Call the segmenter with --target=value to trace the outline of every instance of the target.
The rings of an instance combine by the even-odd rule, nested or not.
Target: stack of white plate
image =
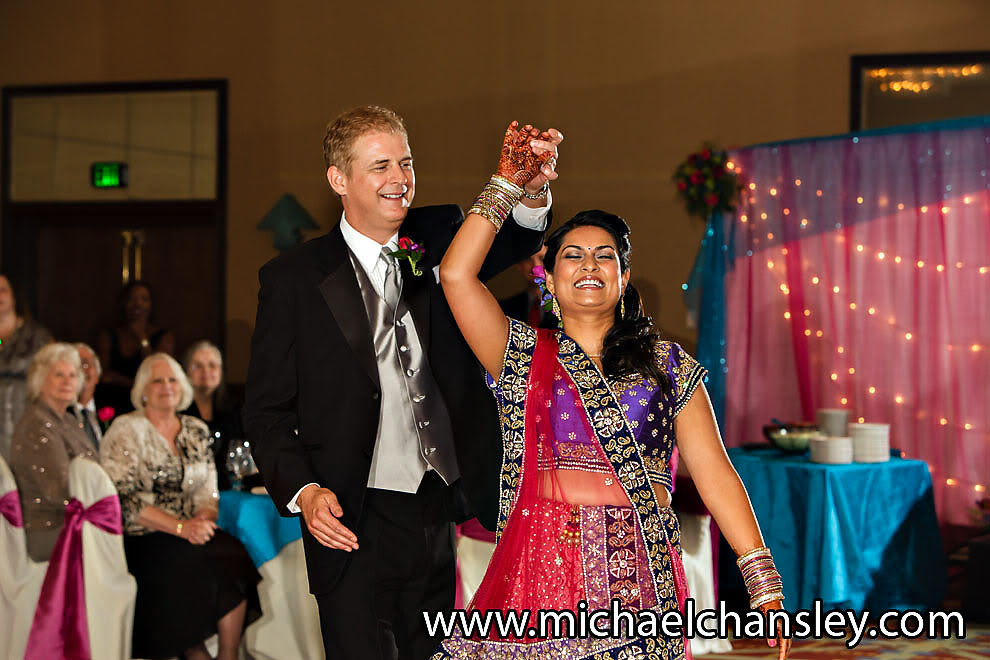
[[[890,461],[889,424],[871,423],[854,423],[849,425],[849,432],[852,439],[855,462],[868,463],[874,463]]]
[[[854,454],[852,439],[848,437],[831,437],[819,436],[810,440],[810,461],[815,463],[836,464],[843,464],[852,463]]]

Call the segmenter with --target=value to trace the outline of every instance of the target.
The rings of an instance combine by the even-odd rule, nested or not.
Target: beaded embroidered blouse
[[[137,522],[138,515],[145,506],[153,506],[183,520],[193,517],[197,511],[207,508],[217,509],[219,499],[216,470],[211,447],[211,437],[207,426],[202,420],[186,415],[179,415],[181,426],[175,441],[177,455],[172,452],[168,442],[141,412],[132,412],[116,418],[101,443],[101,462],[113,481],[120,495],[124,533],[138,535],[152,532]]]
[[[708,372],[675,342],[659,341],[657,348],[657,361],[674,387],[667,389],[639,376],[622,380],[606,379],[619,404],[637,443],[649,481],[663,485],[669,491],[673,490],[669,464],[676,440],[674,420]],[[569,469],[606,473],[611,471],[598,450],[591,445],[598,440],[584,432],[582,418],[585,413],[574,383],[558,372],[555,377],[554,400],[546,404],[555,414],[554,426],[558,438],[568,438],[555,444],[553,455],[539,455],[539,469]],[[536,342],[536,330],[525,323],[509,318],[510,325],[506,364],[498,384],[488,375],[488,383],[502,404],[518,398],[520,388],[525,388],[525,381],[516,373],[531,361]],[[558,330],[557,337],[563,347],[575,343]],[[511,438],[514,433],[514,428],[503,428],[503,434]],[[503,415],[503,427],[509,419]]]

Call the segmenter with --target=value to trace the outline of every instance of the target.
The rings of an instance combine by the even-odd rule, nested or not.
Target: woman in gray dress
[[[28,554],[36,562],[48,561],[64,522],[65,507],[68,499],[68,465],[77,455],[98,461],[97,449],[87,437],[78,419],[68,408],[75,402],[83,381],[79,356],[75,346],[63,343],[53,343],[42,348],[31,361],[26,380],[29,403],[14,430],[12,438],[10,467],[18,487],[23,512]]]
[[[10,443],[11,435],[27,404],[26,389],[26,374],[32,358],[39,349],[52,341],[51,334],[43,327],[18,312],[16,298],[11,284],[7,277],[0,273],[0,455],[7,461],[10,456]]]

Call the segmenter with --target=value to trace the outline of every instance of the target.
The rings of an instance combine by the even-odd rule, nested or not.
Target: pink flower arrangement
[[[727,166],[728,160],[728,153],[707,144],[703,149],[696,153],[690,154],[684,162],[679,165],[673,176],[679,195],[685,202],[689,214],[707,219],[715,210],[733,210],[738,193],[741,187],[737,173]]]
[[[115,409],[109,406],[105,406],[97,410],[97,417],[99,421],[105,424],[111,421],[115,416]]]

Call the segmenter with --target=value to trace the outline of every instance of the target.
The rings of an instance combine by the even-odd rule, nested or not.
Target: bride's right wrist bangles
[[[503,223],[522,196],[523,189],[511,181],[499,175],[493,175],[481,192],[469,210],[469,214],[474,213],[484,217],[494,226],[496,233],[500,230]]]
[[[737,558],[736,562],[741,572],[750,600],[751,609],[757,609],[761,606],[772,601],[784,599],[781,578],[775,567],[770,551],[765,547],[760,547],[745,553]]]

